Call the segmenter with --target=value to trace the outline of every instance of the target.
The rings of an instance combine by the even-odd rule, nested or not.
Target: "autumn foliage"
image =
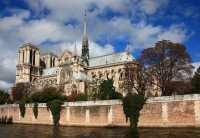
[[[147,73],[149,78],[149,81],[158,87],[159,87],[162,92],[162,96],[171,95],[172,91],[170,90],[172,80],[173,81],[179,81],[188,78],[192,73],[193,66],[191,65],[192,61],[189,54],[186,50],[185,46],[182,44],[178,43],[174,43],[168,40],[163,40],[157,42],[154,47],[148,48],[143,50],[141,54],[140,59],[144,64],[147,69]]]

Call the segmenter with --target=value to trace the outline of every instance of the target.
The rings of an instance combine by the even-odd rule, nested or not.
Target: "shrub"
[[[12,103],[11,98],[10,100],[10,95],[8,93],[1,90],[0,91],[0,104]]]
[[[20,102],[19,107],[20,110],[20,114],[24,119],[26,107],[25,106],[25,102]]]
[[[120,93],[115,91],[116,92],[112,92],[110,96],[110,99],[122,99],[123,97],[124,96]]]
[[[63,101],[58,100],[54,100],[47,103],[47,110],[49,111],[50,110],[52,114],[53,118],[53,122],[55,126],[58,126],[59,124],[60,116],[60,112],[62,108]]]
[[[142,95],[135,94],[137,95],[127,95],[127,96],[123,98],[123,109],[126,116],[126,120],[127,122],[129,117],[130,121],[130,127],[133,128],[137,128],[138,124],[138,120],[140,115],[139,111],[140,113],[140,111],[143,107],[147,100],[147,98],[146,98]]]
[[[38,104],[36,103],[34,103],[33,112],[36,119],[37,119],[38,113]]]
[[[122,99],[123,96],[121,96],[123,95],[115,91],[115,87],[113,85],[113,80],[111,79],[107,79],[109,80],[104,80],[101,82],[99,87],[100,91],[99,96],[101,100],[117,99]]]
[[[82,93],[79,93],[76,98],[77,101],[87,101],[87,97],[86,94]]]
[[[73,94],[72,94],[68,96],[68,100],[69,102],[73,102],[77,100],[77,95]]]
[[[67,97],[64,95],[63,94],[61,91],[57,90],[57,88],[53,87],[49,87],[45,88],[41,91],[34,93],[28,98],[27,98],[29,102],[35,103],[33,102],[42,103],[46,103],[50,101],[55,100],[67,101]]]

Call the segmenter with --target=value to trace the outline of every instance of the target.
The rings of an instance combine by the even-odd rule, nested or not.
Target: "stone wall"
[[[153,97],[148,99],[147,103],[141,111],[141,115],[139,119],[139,126],[148,127],[200,127],[200,95],[195,94],[193,95],[176,96],[162,97]],[[68,126],[129,126],[129,122],[126,122],[125,116],[123,112],[123,109],[121,100],[109,100],[107,101],[98,101],[76,102],[66,102],[63,106],[61,113],[60,124]],[[52,125],[53,123],[52,116],[50,112],[46,108],[46,104],[39,104],[38,109],[38,117],[36,120],[33,113],[33,104],[26,104],[26,111],[24,119],[20,115],[18,104],[13,104],[11,105],[6,105],[0,106],[0,118],[7,118],[11,118],[13,123],[39,124],[45,124]]]

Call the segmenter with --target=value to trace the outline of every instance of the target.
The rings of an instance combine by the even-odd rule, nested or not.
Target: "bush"
[[[76,100],[79,101],[87,101],[87,97],[84,93],[80,93],[76,96]]]
[[[130,119],[130,127],[133,128],[137,128],[138,124],[138,120],[140,115],[139,111],[140,113],[140,111],[143,107],[147,100],[148,99],[143,96],[144,95],[139,95],[137,94],[135,95],[127,95],[127,96],[123,98],[123,109],[126,116],[126,120],[127,122],[129,117]]]
[[[0,104],[12,103],[11,98],[10,100],[10,95],[7,93],[1,90],[0,91]]]
[[[63,102],[63,101],[58,100],[54,100],[47,103],[47,110],[49,111],[50,110],[52,114],[53,118],[53,122],[55,126],[58,126],[59,124],[60,116],[60,112],[62,108]]]
[[[116,92],[112,92],[109,99],[122,99],[123,97],[124,96],[120,93],[115,91]]]
[[[36,103],[34,103],[33,112],[36,119],[37,119],[38,113],[38,104]]]
[[[25,106],[25,102],[20,102],[19,107],[20,110],[20,114],[24,119],[26,107]]]
[[[67,96],[63,95],[64,94],[60,91],[56,89],[58,88],[52,87],[48,87],[46,88],[45,88],[41,91],[34,93],[28,98],[27,97],[26,101],[34,103],[34,102],[41,103],[46,103],[50,101],[55,100],[67,101]]]
[[[102,81],[99,87],[100,91],[99,95],[101,100],[117,99],[121,99],[123,97],[122,94],[115,91],[115,87],[113,85],[113,80],[111,79],[107,79],[109,80],[103,80],[103,83]]]
[[[72,94],[68,96],[68,100],[69,102],[73,102],[77,100],[77,95],[73,94]]]

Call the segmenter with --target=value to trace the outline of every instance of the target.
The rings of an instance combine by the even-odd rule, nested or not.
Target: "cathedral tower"
[[[40,74],[40,55],[38,47],[28,43],[23,45],[19,48],[18,59],[18,63],[16,67],[16,83],[23,82],[33,82]]]
[[[87,26],[86,17],[86,13],[85,11],[84,24],[84,30],[82,44],[82,55],[81,56],[83,60],[83,62],[87,64],[88,66],[89,64],[89,45],[87,35]]]

